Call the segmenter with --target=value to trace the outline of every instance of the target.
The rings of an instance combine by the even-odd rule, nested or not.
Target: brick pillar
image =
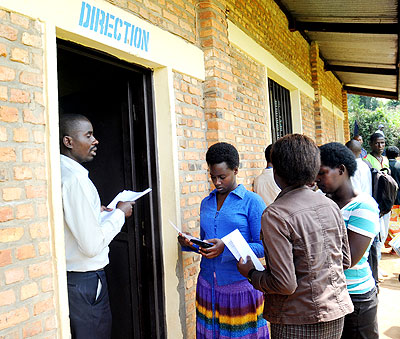
[[[232,86],[233,78],[229,52],[227,25],[227,19],[225,13],[225,0],[200,0],[198,4],[199,34],[201,46],[204,52],[206,76],[204,87],[205,116],[207,124],[207,131],[206,138],[208,146],[220,141],[225,141],[234,143],[234,135],[233,131],[234,125],[233,105]]]
[[[343,126],[344,132],[344,139],[347,143],[348,140],[350,140],[350,129],[348,115],[347,93],[348,92],[342,89],[342,109],[344,116]]]
[[[311,72],[312,78],[312,85],[314,89],[315,96],[314,105],[314,113],[315,135],[315,140],[318,146],[324,143],[322,123],[322,95],[319,80],[318,62],[319,58],[319,48],[316,42],[313,41],[311,44],[310,51]]]

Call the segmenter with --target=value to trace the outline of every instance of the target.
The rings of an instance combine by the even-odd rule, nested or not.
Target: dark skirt
[[[262,314],[263,312],[264,298],[262,293],[254,289],[250,283],[246,280],[223,286],[218,286],[214,279],[214,287],[199,275],[197,286],[196,304],[197,326],[197,339],[226,339],[231,338],[254,339],[268,339],[269,335],[267,323]]]

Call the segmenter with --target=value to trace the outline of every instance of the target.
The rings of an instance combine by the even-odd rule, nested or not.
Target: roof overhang
[[[315,41],[319,44],[320,55],[324,61],[325,70],[333,72],[341,82],[348,93],[394,99],[399,99],[399,44],[398,1],[392,0],[335,0],[331,1],[321,0],[275,0],[288,19],[290,31],[300,31],[308,41]]]

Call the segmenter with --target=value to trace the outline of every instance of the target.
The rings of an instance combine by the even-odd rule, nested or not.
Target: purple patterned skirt
[[[196,331],[197,335],[197,339],[226,339],[230,338],[257,339],[269,339],[269,334],[267,325],[267,321],[263,318],[263,312],[264,298],[262,293],[254,289],[250,283],[246,280],[223,286],[218,286],[214,278],[214,287],[199,275],[197,285],[196,304],[197,326]]]

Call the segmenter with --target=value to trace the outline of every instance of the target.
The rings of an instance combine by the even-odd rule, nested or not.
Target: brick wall
[[[197,39],[196,24],[196,0],[176,0],[172,1],[164,0],[140,0],[136,1],[126,0],[105,0],[134,14],[148,21],[153,24],[181,37],[192,43],[198,43]]]
[[[232,47],[230,53],[233,78],[233,98],[234,96],[233,110],[234,124],[232,127],[235,143],[240,155],[241,165],[238,175],[238,182],[243,184],[247,189],[251,189],[255,177],[260,174],[262,170],[266,166],[264,152],[267,145],[267,136],[269,132],[267,122],[265,70],[263,66],[254,60],[239,49]]]
[[[29,337],[39,335],[50,337],[56,335],[56,320],[54,308],[53,277],[53,269],[51,257],[51,247],[47,214],[47,182],[45,156],[45,132],[43,90],[43,48],[41,23],[20,15],[0,10],[0,153],[0,337],[15,338]]]
[[[322,120],[324,121],[324,125],[322,143],[326,143],[334,141],[336,141],[336,119],[335,115],[331,111],[324,107],[322,109]]]
[[[303,129],[303,133],[308,136],[315,140],[315,133],[314,112],[313,99],[300,92],[301,108],[302,115]]]
[[[208,181],[207,166],[205,160],[205,155],[207,150],[206,139],[206,127],[203,98],[203,83],[191,77],[175,72],[174,77],[175,103],[180,183],[180,201],[182,230],[199,237],[199,220],[200,202],[208,194],[210,186]],[[196,282],[199,269],[200,255],[189,252],[182,252],[182,259],[184,274],[184,285],[186,328],[184,330],[186,338],[195,338],[195,321],[196,317],[195,306]]]

